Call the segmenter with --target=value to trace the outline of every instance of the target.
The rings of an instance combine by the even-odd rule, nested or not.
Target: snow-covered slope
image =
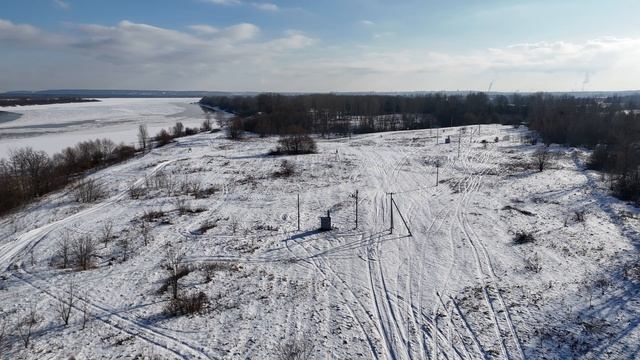
[[[458,146],[458,128],[440,129],[437,146],[435,130],[381,133],[318,141],[318,154],[269,158],[266,153],[275,146],[275,139],[225,140],[221,134],[201,134],[91,175],[105,184],[110,196],[95,204],[77,204],[69,191],[54,194],[0,223],[1,309],[11,331],[1,355],[7,358],[146,358],[245,359],[278,358],[291,341],[311,349],[312,358],[329,359],[634,358],[639,354],[640,273],[637,210],[609,197],[597,174],[583,170],[585,154],[578,149],[553,148],[555,156],[549,168],[539,173],[529,165],[534,147],[515,142],[525,130],[493,125],[468,128]],[[180,280],[182,294],[206,293],[210,301],[205,311],[196,315],[169,317],[164,310],[171,295],[161,289],[168,274],[162,264],[168,251],[184,252],[192,271]],[[66,236],[100,238],[103,226],[112,222],[115,239],[98,245],[94,268],[83,271],[56,268],[58,242]],[[32,305],[40,317],[27,350],[14,327]],[[71,282],[79,296],[68,326],[63,326],[55,308]],[[318,233],[319,218],[330,209],[334,230]],[[152,238],[145,246],[141,229],[144,215],[149,215]],[[293,176],[278,176],[282,159],[296,165]],[[514,246],[516,232],[532,233],[534,242]],[[149,189],[138,199],[131,199],[129,188],[135,185]],[[394,193],[394,230],[390,232],[391,206],[389,193]],[[297,230],[297,198],[300,194],[301,230]],[[355,229],[355,190],[358,194],[359,219]],[[125,261],[121,239],[131,239]],[[436,186],[436,159],[442,162]],[[442,144],[446,135],[452,135],[452,144]],[[84,309],[89,319],[83,331]]]

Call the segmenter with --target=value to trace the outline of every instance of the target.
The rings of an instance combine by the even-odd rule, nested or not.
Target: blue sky
[[[3,0],[0,16],[0,90],[67,88],[82,88],[265,91],[399,91],[422,90],[486,90],[492,82],[492,90],[517,91],[621,90],[640,88],[640,24],[637,20],[640,2],[628,0],[509,1],[501,0],[402,1],[362,0],[285,1],[213,0]]]

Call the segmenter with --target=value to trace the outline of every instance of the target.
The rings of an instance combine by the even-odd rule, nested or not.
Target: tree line
[[[79,177],[83,172],[129,159],[136,153],[136,149],[125,144],[117,145],[112,141],[105,138],[81,142],[74,146],[66,148],[52,156],[43,151],[37,151],[29,147],[19,149],[11,151],[7,159],[0,159],[0,217],[36,198],[55,190],[61,189]]]
[[[123,144],[117,145],[109,139],[99,139],[80,142],[74,146],[66,148],[50,157],[45,151],[37,151],[30,147],[21,148],[10,151],[8,159],[0,159],[0,216],[5,215],[18,208],[48,193],[61,189],[77,180],[82,179],[86,172],[112,165],[130,159],[139,152],[145,152],[155,147],[160,147],[168,144],[176,138],[213,130],[211,118],[208,114],[200,127],[189,128],[178,122],[168,131],[163,129],[153,137],[149,136],[146,125],[140,125],[138,131],[139,148]],[[79,182],[81,191],[90,191],[89,198],[95,195],[90,182]]]
[[[343,136],[349,134],[400,130],[419,129],[489,123],[512,124],[525,124],[538,133],[547,144],[554,143],[586,147],[594,150],[589,163],[590,168],[606,172],[611,178],[611,187],[615,194],[625,200],[640,201],[640,176],[638,169],[640,157],[640,95],[600,97],[578,97],[537,93],[533,94],[489,95],[482,93],[472,93],[463,95],[441,93],[414,95],[380,95],[376,94],[358,95],[324,94],[285,95],[274,93],[267,93],[254,96],[215,96],[202,98],[201,104],[235,114],[237,118],[233,121],[234,127],[264,136],[279,135],[304,132],[327,136]]]

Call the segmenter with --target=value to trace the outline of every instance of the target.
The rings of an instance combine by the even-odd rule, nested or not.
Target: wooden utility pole
[[[459,137],[458,152],[458,158],[460,157],[461,141],[461,131],[459,128]]]
[[[297,198],[297,230],[300,231],[300,197],[298,193]]]
[[[409,236],[412,236],[412,233],[409,227],[400,210],[395,202],[393,198],[393,193],[390,193],[391,197],[391,201],[390,199],[391,205],[391,229],[390,233],[393,234],[393,207],[395,207],[405,227],[409,233]]]
[[[358,227],[358,190],[356,190],[355,195],[355,229],[359,228]]]
[[[393,232],[394,225],[393,210],[393,193],[390,193],[390,231],[391,235]]]

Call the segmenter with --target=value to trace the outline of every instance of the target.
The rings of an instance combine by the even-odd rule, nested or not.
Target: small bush
[[[166,130],[162,129],[155,137],[154,139],[158,147],[160,147],[164,146],[168,144],[173,140],[173,136]]]
[[[227,128],[227,138],[233,140],[239,140],[242,138],[243,134],[243,123],[241,118],[238,117],[234,117],[230,122]]]
[[[135,200],[139,199],[147,194],[147,189],[144,187],[135,183],[131,183],[128,188],[128,191],[130,198]]]
[[[106,195],[106,191],[103,185],[98,181],[94,179],[85,179],[80,181],[74,190],[74,193],[76,200],[82,203],[92,203],[105,197]]]
[[[115,148],[113,152],[115,159],[119,162],[127,160],[131,158],[136,155],[136,151],[135,147],[127,145],[121,144]]]
[[[279,355],[278,358],[282,360],[307,360],[312,358],[314,347],[310,340],[306,339],[304,340],[290,340],[278,345],[277,347]]]
[[[199,228],[196,232],[201,235],[206,233],[208,231],[217,227],[218,225],[218,219],[212,220],[213,219],[209,219],[204,222],[203,222]]]
[[[177,283],[180,279],[190,274],[193,270],[188,266],[183,264],[179,264],[176,268],[175,274],[171,271],[170,276],[165,279],[160,287],[157,291],[157,294],[164,294],[169,288],[173,288],[173,285]],[[172,271],[172,268],[167,270]]]
[[[199,270],[204,274],[206,282],[210,282],[213,278],[217,272],[227,271],[228,272],[236,272],[240,270],[240,268],[237,264],[233,263],[223,262],[214,262],[212,263],[206,263],[200,265]]]
[[[278,146],[276,150],[271,152],[271,154],[278,155],[286,154],[288,155],[292,155],[309,154],[317,152],[317,147],[315,142],[309,135],[303,134],[292,134],[280,138],[278,141]]]
[[[143,213],[142,217],[141,217],[143,221],[150,222],[156,221],[156,220],[160,219],[165,216],[165,212],[161,210],[148,210]]]
[[[585,221],[585,211],[575,211],[574,213],[573,220],[577,223],[584,223]]]
[[[173,299],[168,303],[165,309],[166,313],[171,316],[179,316],[193,314],[197,314],[202,312],[208,303],[208,297],[202,292],[198,292],[200,293],[185,296]]]
[[[537,253],[533,255],[526,258],[525,259],[525,269],[532,272],[537,273],[538,273],[542,270],[542,266],[540,262],[540,257]]]
[[[283,160],[280,165],[279,169],[275,172],[273,173],[274,177],[289,177],[295,174],[295,165],[291,162],[287,160]]]
[[[187,127],[186,129],[185,127],[185,135],[188,136],[194,135],[199,133],[199,129],[194,127],[195,128],[191,128]]]
[[[533,243],[535,240],[534,236],[530,233],[529,232],[521,231],[522,232],[517,232],[512,242],[516,245],[526,244],[529,243]]]

